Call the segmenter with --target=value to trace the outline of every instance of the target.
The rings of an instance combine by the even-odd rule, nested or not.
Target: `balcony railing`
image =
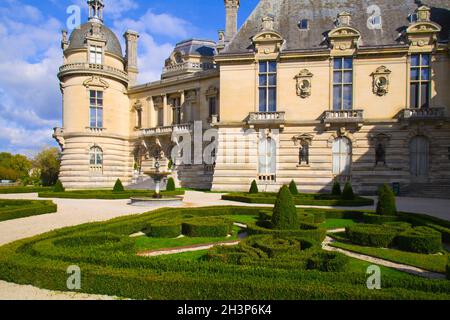
[[[335,111],[325,111],[323,115],[322,116],[322,120],[326,125],[346,123],[353,123],[362,124],[364,120],[364,111],[362,110],[339,110]]]
[[[411,108],[403,109],[400,113],[399,118],[403,120],[427,120],[442,119],[446,117],[446,115],[445,108],[438,107],[436,108]]]
[[[128,76],[126,72],[122,70],[109,66],[101,64],[81,63],[76,63],[68,64],[61,66],[59,70],[59,77],[67,75],[73,73],[83,72],[96,73],[101,73],[116,77],[123,81],[128,81]]]
[[[215,68],[215,64],[211,63],[203,63],[187,62],[183,62],[185,63],[175,64],[177,65],[168,66],[163,68],[163,75],[175,74],[188,73],[193,73],[201,71],[210,70]]]
[[[249,114],[248,120],[248,124],[251,125],[256,125],[261,124],[268,125],[272,124],[277,125],[283,125],[286,121],[285,112],[253,112]]]
[[[192,124],[180,124],[178,125],[164,126],[152,128],[144,129],[142,129],[143,136],[150,136],[171,135],[172,133],[179,134],[189,133],[192,132]]]

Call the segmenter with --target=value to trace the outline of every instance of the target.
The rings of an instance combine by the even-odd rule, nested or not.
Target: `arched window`
[[[351,171],[352,155],[352,149],[350,139],[343,137],[336,139],[333,143],[332,151],[333,153],[333,175],[350,175]]]
[[[410,167],[411,175],[415,177],[424,177],[428,176],[429,164],[429,142],[424,136],[418,136],[413,138],[410,142]]]
[[[269,137],[269,138],[264,137],[259,140],[259,176],[260,180],[267,181],[275,181],[276,175],[276,158],[277,146],[275,140]]]
[[[90,150],[90,164],[91,168],[98,168],[103,166],[103,152],[101,148],[99,147],[92,147]]]

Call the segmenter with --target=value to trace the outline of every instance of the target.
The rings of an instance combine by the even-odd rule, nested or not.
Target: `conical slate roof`
[[[261,31],[261,20],[268,15],[273,15],[275,19],[274,29],[279,32],[286,41],[283,50],[297,50],[318,49],[326,46],[324,41],[326,33],[334,28],[334,22],[339,12],[347,11],[352,15],[351,26],[359,30],[362,37],[362,46],[382,46],[400,44],[399,34],[409,25],[408,16],[416,10],[420,5],[428,5],[431,9],[431,20],[441,25],[442,31],[439,37],[439,41],[448,41],[450,28],[450,0],[430,0],[421,2],[417,0],[402,0],[398,1],[392,0],[261,0],[253,12],[233,39],[222,53],[241,53],[250,51],[252,47],[252,37]],[[382,29],[368,29],[368,19],[375,13],[378,8],[382,19]],[[308,30],[300,30],[298,24],[301,19],[308,19],[309,25]]]

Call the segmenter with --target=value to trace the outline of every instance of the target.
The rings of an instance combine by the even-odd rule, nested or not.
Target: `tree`
[[[253,179],[249,192],[251,194],[255,194],[259,193],[257,182],[254,180]]]
[[[124,192],[124,188],[122,183],[120,179],[117,179],[115,184],[113,188],[113,192]]]
[[[334,182],[332,190],[332,195],[337,196],[341,196],[342,192],[341,191],[341,186],[338,180],[334,180]]]
[[[61,156],[58,148],[45,148],[35,156],[34,163],[35,168],[39,170],[41,177],[42,185],[47,186],[53,186],[58,179],[60,167],[60,160]]]
[[[287,186],[283,186],[279,191],[273,211],[272,220],[272,225],[274,229],[287,230],[291,230],[299,228],[299,222],[296,208],[293,199],[292,195]]]
[[[299,194],[297,186],[294,180],[292,180],[289,186],[289,189],[292,195],[297,195]]]
[[[18,180],[19,177],[16,171],[12,169],[4,167],[0,167],[0,180],[7,180],[14,181]]]
[[[353,200],[355,199],[355,195],[351,184],[350,182],[347,182],[344,187],[343,193],[342,194],[342,198],[345,200]]]
[[[174,179],[171,177],[169,177],[167,182],[166,191],[174,191],[176,190],[175,183]]]
[[[58,179],[53,189],[54,192],[56,193],[65,192],[65,189],[61,181]]]
[[[18,154],[14,155],[5,152],[0,154],[0,167],[1,171],[0,178],[2,179],[11,180],[15,181],[19,179],[23,181],[29,177],[29,172],[32,168],[32,164],[30,160],[26,156]]]
[[[379,189],[378,194],[378,202],[376,212],[380,215],[393,215],[397,214],[396,200],[395,195],[392,189],[386,184],[385,184]]]

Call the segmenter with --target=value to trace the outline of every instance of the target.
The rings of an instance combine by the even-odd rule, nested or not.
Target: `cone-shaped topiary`
[[[54,192],[65,192],[65,189],[61,181],[58,179],[53,189]]]
[[[379,189],[378,194],[378,198],[377,211],[376,209],[377,214],[382,215],[393,215],[397,214],[397,211],[395,195],[392,189],[386,184],[385,184]]]
[[[251,194],[255,194],[259,193],[258,187],[256,182],[254,179],[253,181],[250,188],[249,193]]]
[[[351,184],[350,182],[347,182],[344,187],[344,189],[342,195],[342,199],[347,200],[353,200],[355,199],[355,195]]]
[[[297,186],[294,180],[292,180],[289,186],[289,189],[292,195],[297,195],[299,194]]]
[[[337,196],[341,196],[342,194],[341,190],[341,186],[339,182],[336,180],[335,179],[332,190],[332,195]]]
[[[113,191],[114,192],[124,192],[124,188],[122,183],[120,179],[117,179],[117,180],[114,186]]]
[[[274,229],[287,230],[291,230],[299,228],[299,222],[296,208],[290,191],[287,186],[283,186],[279,191],[273,212],[272,219],[272,225]]]
[[[174,191],[176,190],[175,183],[174,179],[171,177],[169,177],[167,182],[166,191]]]

